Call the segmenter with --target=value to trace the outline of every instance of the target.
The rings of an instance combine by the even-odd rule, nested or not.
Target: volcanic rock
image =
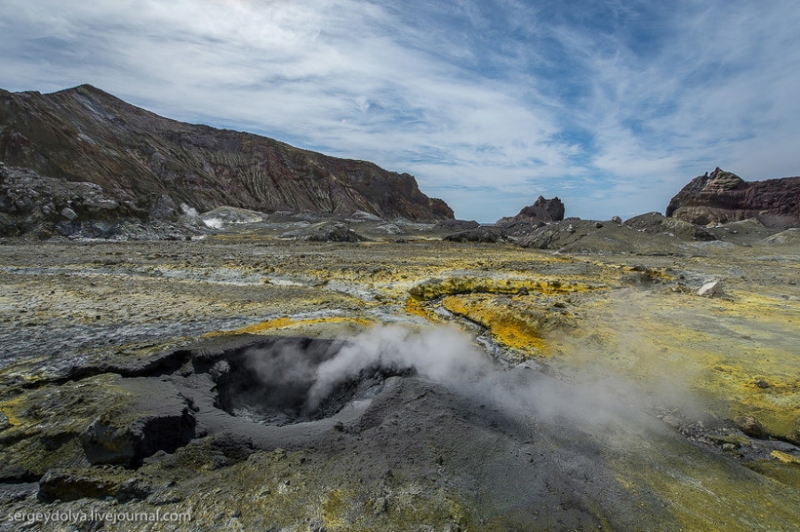
[[[800,226],[800,177],[789,177],[758,182],[747,182],[730,172],[723,171],[718,166],[714,171],[695,178],[680,191],[670,202],[666,210],[666,216],[684,220],[691,223],[701,225],[732,222],[756,217],[767,227],[785,227]]]
[[[102,471],[94,471],[92,476],[53,469],[49,471],[39,482],[38,499],[43,502],[64,501],[71,501],[86,498],[105,499],[110,496],[120,502],[146,498],[153,491],[149,486],[136,477],[122,480]]]
[[[357,242],[367,240],[358,234],[345,224],[340,222],[334,222],[326,221],[304,228],[284,233],[281,238],[307,241],[314,242]]]
[[[651,212],[631,218],[625,221],[624,224],[629,227],[648,234],[665,234],[673,236],[677,236],[689,240],[711,241],[717,240],[717,237],[705,230],[681,219],[673,219],[667,218],[657,212]]]
[[[395,224],[391,223],[379,225],[376,229],[386,233],[390,235],[401,235],[405,233],[402,228]]]
[[[368,212],[361,211],[357,211],[348,217],[348,221],[383,221],[380,217]]]
[[[762,439],[769,437],[769,435],[765,430],[761,423],[755,418],[750,416],[744,416],[735,418],[735,422],[738,428],[745,434],[752,437]]]
[[[59,222],[104,221],[121,218],[131,218],[141,214],[133,204],[121,204],[113,199],[99,186],[91,182],[81,181],[72,182],[62,179],[44,177],[31,170],[3,165],[0,165],[0,212],[5,216],[0,226],[0,234],[10,236],[25,234],[43,226],[52,232]]]
[[[444,240],[456,242],[466,242],[495,243],[504,240],[505,236],[501,228],[493,227],[479,227],[477,228],[461,231],[454,233],[445,237]]]
[[[480,227],[480,225],[477,221],[471,220],[472,221],[453,219],[438,221],[435,227],[448,230],[457,231],[464,231]]]
[[[170,384],[160,381],[141,378],[134,378],[125,380],[125,386],[132,393],[133,405],[132,411],[121,414],[114,412],[108,412],[96,419],[79,438],[88,461],[92,464],[108,464],[135,467],[141,464],[143,458],[150,456],[160,450],[171,452],[189,442],[195,435],[195,419],[184,398],[180,396]]]
[[[177,220],[181,203],[203,213],[221,206],[229,206],[265,212],[302,211],[343,215],[361,211],[386,219],[400,217],[417,221],[434,221],[453,217],[453,212],[442,200],[429,198],[420,191],[413,176],[386,171],[371,162],[339,159],[296,148],[272,139],[250,134],[172,121],[136,107],[89,85],[45,95],[35,92],[12,93],[0,90],[0,159],[9,165],[30,169],[42,175],[72,183],[91,182],[105,195],[101,200],[85,207],[115,213],[114,203],[128,206],[151,218]],[[31,209],[35,200],[0,205],[0,211],[6,212],[14,205],[18,209]]]
[[[560,225],[553,224],[540,227],[527,236],[520,238],[516,243],[522,247],[527,247],[539,249],[548,249],[559,248],[554,243],[559,241],[562,231]]]
[[[697,291],[697,295],[705,297],[713,297],[722,293],[722,286],[720,281],[712,281],[707,283],[706,283]]]
[[[539,196],[533,205],[525,207],[514,217],[506,217],[502,218],[495,223],[498,225],[507,225],[512,223],[521,221],[530,222],[552,222],[564,220],[565,209],[564,205],[558,197],[551,199],[546,199],[542,196]]]
[[[790,441],[796,445],[800,445],[800,417],[798,417],[795,422],[792,430],[787,438],[788,441]]]
[[[61,212],[60,214],[65,218],[70,221],[76,220],[77,216],[77,215],[74,210],[68,207],[65,207]]]
[[[190,512],[195,529],[288,530],[313,526],[347,530],[444,530],[455,521],[462,530],[597,530],[602,529],[715,530],[794,530],[799,519],[797,464],[781,462],[778,456],[797,456],[796,382],[790,348],[798,342],[795,315],[797,248],[763,243],[756,221],[730,223],[739,238],[751,224],[750,246],[721,247],[665,234],[664,222],[654,234],[606,222],[566,220],[536,229],[556,231],[547,253],[492,245],[444,244],[411,225],[394,222],[419,239],[411,245],[342,246],[229,236],[188,242],[49,242],[3,241],[1,328],[0,412],[9,420],[0,434],[0,481],[26,483],[0,485],[0,514],[98,509],[124,512]],[[359,329],[380,319],[422,329],[422,315],[473,331],[463,342],[483,345],[486,373],[469,380],[453,378],[469,350],[453,348],[437,330],[423,351],[406,341],[397,345],[420,361],[452,359],[442,382],[409,373],[390,377],[373,371],[344,377],[318,409],[306,408],[312,378],[347,346],[374,345],[377,353],[386,352],[378,343],[361,344]],[[80,435],[97,419],[123,433],[138,420],[181,416],[187,407],[196,421],[194,439],[150,446],[137,470],[90,464]],[[737,297],[736,304],[700,304],[687,289],[720,277]],[[769,438],[755,441],[736,430],[731,412],[755,412]],[[38,501],[28,485],[42,481],[55,503]],[[176,424],[144,427],[147,438],[175,433]],[[152,532],[189,525],[143,523]],[[142,482],[131,496],[120,490],[132,478]],[[1,531],[21,528],[5,519]]]

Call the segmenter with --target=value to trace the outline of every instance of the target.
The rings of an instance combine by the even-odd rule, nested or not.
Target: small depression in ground
[[[317,396],[315,389],[321,365],[335,356],[347,344],[341,341],[304,338],[285,338],[251,347],[222,359],[211,368],[210,373],[215,380],[217,393],[217,407],[237,417],[261,424],[280,426],[318,420],[334,416],[350,403],[375,397],[383,388],[387,378],[412,374],[413,368],[394,365],[386,367],[379,364],[371,364],[356,375],[345,379],[338,383],[322,396]]]

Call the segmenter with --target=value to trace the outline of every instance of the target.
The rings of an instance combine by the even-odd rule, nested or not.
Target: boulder
[[[722,293],[722,286],[720,281],[712,281],[707,283],[706,283],[697,291],[697,295],[705,297],[713,297]]]
[[[68,207],[65,207],[61,212],[60,214],[65,218],[70,221],[76,220],[77,216],[77,215],[74,210]]]
[[[749,416],[742,416],[735,419],[736,426],[745,434],[754,438],[765,439],[769,437],[769,435],[760,422],[756,418]]]

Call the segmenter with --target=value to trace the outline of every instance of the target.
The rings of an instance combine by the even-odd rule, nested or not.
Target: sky
[[[664,210],[669,200],[691,179],[718,166],[750,180],[800,175],[800,3],[795,0],[649,0],[480,0],[81,0],[0,0],[0,89],[51,92],[87,83],[168,118],[252,132],[334,156],[372,161],[389,170],[414,174],[423,193],[446,200],[458,218],[490,222],[516,213],[541,195],[563,199],[567,216],[602,220]]]

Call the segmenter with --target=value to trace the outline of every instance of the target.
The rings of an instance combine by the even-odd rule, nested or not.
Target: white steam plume
[[[472,344],[467,336],[454,329],[441,327],[417,332],[399,326],[377,326],[354,338],[331,359],[318,366],[315,382],[309,393],[309,406],[313,409],[339,384],[357,376],[363,369],[373,366],[405,368],[414,368],[419,376],[438,382],[461,382],[475,378],[489,371],[492,365],[489,359]]]

